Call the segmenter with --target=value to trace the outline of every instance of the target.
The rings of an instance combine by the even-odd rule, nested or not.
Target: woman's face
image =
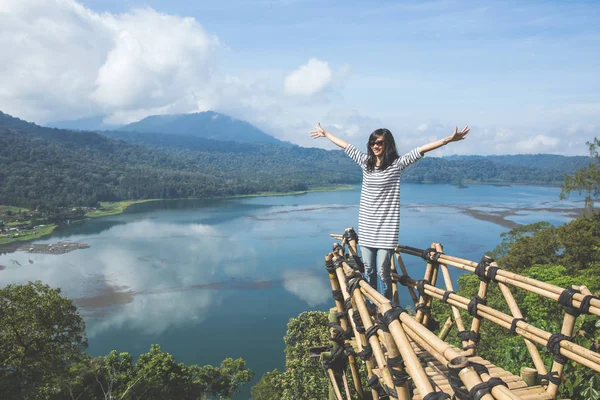
[[[384,153],[384,141],[383,136],[377,136],[372,140],[370,141],[369,145],[375,156],[378,157],[382,156]]]

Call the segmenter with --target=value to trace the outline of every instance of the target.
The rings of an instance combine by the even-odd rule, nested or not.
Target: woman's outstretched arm
[[[451,142],[460,141],[458,140],[463,140],[470,130],[470,129],[467,125],[463,130],[459,132],[456,126],[452,135],[445,138],[437,141],[431,142],[420,147],[419,146],[419,151],[421,155],[423,155],[428,152],[434,150],[447,144]]]
[[[326,130],[318,123],[315,129],[310,132],[311,136],[316,139],[316,138],[325,137],[331,141],[331,142],[345,150],[348,146],[348,142],[335,136]]]

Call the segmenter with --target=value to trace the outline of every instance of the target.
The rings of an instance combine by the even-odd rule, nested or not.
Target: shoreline
[[[261,192],[254,194],[192,198],[127,200],[118,202],[100,202],[100,205],[104,210],[86,213],[83,219],[72,222],[86,221],[87,219],[118,215],[126,211],[132,205],[158,201],[173,200],[199,200],[222,199],[229,199],[259,197],[286,196],[297,195],[320,192],[329,192],[355,189],[355,185],[331,185],[333,186],[311,188],[306,190],[287,192]],[[45,226],[43,233],[34,236],[30,235],[11,239],[4,241],[5,238],[0,238],[0,252],[13,252],[26,245],[34,241],[50,235],[54,232],[59,225],[55,224]]]
[[[95,218],[118,215],[123,213],[131,206],[148,202],[175,200],[199,200],[222,199],[237,199],[257,197],[289,196],[307,194],[307,193],[330,192],[356,189],[357,185],[344,184],[321,187],[316,187],[305,190],[285,192],[262,192],[251,194],[194,198],[155,199],[129,200],[117,202],[102,202],[100,203],[103,210],[86,213],[83,219],[74,222],[84,221],[90,218]],[[497,213],[499,212],[488,213],[476,210],[459,209],[460,211],[476,219],[494,223],[509,229],[513,229],[521,224],[505,219],[505,217],[514,215],[512,211]],[[39,234],[34,237],[30,235],[5,241],[0,237],[0,252],[13,252],[26,244],[50,235],[54,232],[59,225],[47,225],[43,233]],[[460,185],[455,183],[431,183],[405,182],[405,184],[432,185],[440,184],[461,187],[467,187],[468,185],[513,186],[548,187],[558,187],[551,184],[501,183],[469,182],[464,182]],[[541,210],[551,211],[551,210],[542,208]]]

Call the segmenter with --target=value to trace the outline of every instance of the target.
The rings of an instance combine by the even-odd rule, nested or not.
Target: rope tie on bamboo
[[[333,259],[334,268],[336,269],[338,268],[342,268],[342,263],[346,261],[343,257],[338,257]]]
[[[353,240],[355,240],[357,243],[359,240],[358,236],[352,227],[348,229],[346,229],[343,234],[342,237],[348,240],[348,241]]]
[[[466,341],[471,340],[476,344],[480,341],[481,337],[479,333],[472,330],[470,331],[464,330],[458,332],[458,336],[461,341]],[[463,350],[467,350],[467,348],[463,348]]]
[[[399,283],[404,286],[408,286],[409,283],[408,280],[411,279],[410,276],[406,275],[403,275],[391,274],[392,276],[392,281]]]
[[[343,346],[345,354],[348,356],[353,356],[356,354],[353,347],[352,348],[352,344],[348,343],[345,343]]]
[[[455,294],[455,292],[453,291],[445,291],[441,300],[442,302],[447,303],[450,294]]]
[[[405,364],[403,359],[401,355],[397,355],[399,356],[388,358],[387,361],[387,365],[390,372],[391,373],[394,386],[401,386],[407,381],[410,376],[404,371],[397,370],[399,369],[393,369],[395,368],[405,369]]]
[[[589,310],[591,305],[591,299],[598,299],[598,296],[588,295],[584,296],[578,309],[573,304],[573,295],[580,293],[575,289],[571,287],[565,289],[560,295],[558,301],[563,307],[566,313],[570,314],[576,317],[583,313],[584,314],[590,314]]]
[[[343,248],[340,243],[335,242],[332,247],[332,252],[336,253],[340,251],[343,251]]]
[[[461,370],[469,365],[469,363],[465,357],[456,357],[461,361],[455,359],[451,360],[448,366],[448,381],[454,393],[454,398],[461,400],[469,400],[468,396],[469,394],[458,374],[460,370]]]
[[[366,280],[361,276],[357,276],[347,280],[347,292],[352,296],[354,292],[358,287],[359,289],[360,282]]]
[[[473,343],[462,347],[462,350],[465,351],[472,349],[477,348],[479,342],[481,338],[481,335],[477,332],[473,331],[469,331],[463,330],[465,331],[459,331],[458,336],[461,341],[467,341],[471,340]]]
[[[377,330],[381,329],[380,328],[377,324],[375,324],[373,325],[367,329],[366,328],[366,333],[367,339],[370,339],[372,336],[377,334]]]
[[[378,393],[378,398],[387,398],[390,396],[397,398],[397,394],[395,390],[387,387],[388,386],[384,387],[379,380],[378,375],[373,375],[368,381],[368,385]]]
[[[431,248],[426,249],[422,252],[421,256],[424,260],[429,262],[433,264],[438,264],[438,260],[441,255],[444,253],[438,252],[434,248],[430,247]],[[435,253],[432,257],[430,253]]]
[[[514,335],[518,334],[517,333],[516,331],[517,327],[517,323],[520,321],[525,321],[525,319],[523,318],[515,318],[511,321],[510,332]]]
[[[358,255],[347,255],[346,260],[349,266],[353,269],[362,272],[364,272],[364,264]]]
[[[478,310],[477,309],[479,304],[486,305],[487,301],[479,296],[477,294],[468,304],[468,313],[474,318],[481,319],[482,317],[477,314]]]
[[[431,307],[426,305],[425,303],[420,303],[416,305],[415,308],[416,311],[421,311],[425,313],[429,313],[431,309]]]
[[[360,358],[361,360],[366,361],[370,359],[373,355],[372,348],[369,343],[368,345],[363,345],[363,350],[357,353],[356,353]]]
[[[384,313],[382,317],[383,317],[383,321],[386,326],[389,326],[393,321],[398,320],[399,316],[404,312],[406,312],[406,310],[398,306],[393,306],[393,307]]]
[[[325,267],[328,272],[329,273],[335,275],[335,268],[334,264],[332,260],[327,260],[325,263]]]
[[[334,371],[345,371],[347,366],[347,358],[344,352],[344,346],[335,346],[335,350],[332,345],[330,346],[331,354],[331,358],[328,360],[323,359],[322,362],[326,369],[330,369]]]
[[[424,279],[416,281],[416,285],[415,285],[421,297],[422,297],[426,296],[425,291],[425,284],[429,285],[431,284],[430,281]]]
[[[337,301],[343,302],[344,300],[341,289],[337,289],[332,291],[333,299]]]
[[[481,376],[483,374],[489,374],[489,372],[488,368],[484,365],[480,363],[472,362],[470,362],[471,367],[474,369],[477,374]]]
[[[431,392],[424,397],[423,396],[423,400],[441,400],[450,399],[451,397],[449,394],[441,392]]]
[[[359,312],[355,311],[352,315],[352,318],[356,327],[357,332],[361,333],[365,333],[365,328],[361,318]]]
[[[550,337],[546,346],[549,351],[553,354],[553,360],[561,364],[565,364],[568,358],[560,353],[561,345],[560,347],[560,342],[564,340],[572,342],[572,337],[559,333],[553,333]]]
[[[375,322],[379,327],[382,331],[390,333],[387,325],[385,322],[383,315],[379,314],[376,314],[374,320],[375,318]]]
[[[590,312],[591,300],[595,299],[596,300],[600,300],[600,297],[592,295],[586,295],[582,300],[580,305],[580,309],[581,313],[587,314],[591,314]]]
[[[479,400],[486,394],[490,393],[493,388],[500,385],[504,386],[508,388],[507,384],[499,378],[491,378],[486,382],[481,383],[474,385],[469,391],[469,399],[475,400]]]
[[[392,379],[394,386],[403,386],[405,382],[409,379],[410,375],[407,372],[398,370],[396,369],[392,369],[388,364],[388,368],[392,377]]]
[[[347,339],[349,339],[353,337],[351,329],[345,330],[338,324],[330,322],[327,326],[335,330],[337,332],[329,339],[341,345]]]
[[[343,304],[344,311],[346,314],[347,315],[352,307],[352,305],[351,298],[349,298],[344,301],[344,306]]]
[[[487,283],[491,280],[495,281],[495,277],[498,269],[498,267],[489,267],[489,264],[495,260],[493,258],[486,255],[484,255],[481,259],[474,271],[474,273],[478,276],[480,281]],[[494,268],[492,273],[489,270]],[[488,268],[488,274],[486,272],[486,268]]]
[[[561,381],[561,379],[557,371],[552,371],[545,374],[538,374],[537,376],[540,381],[541,385],[546,385],[549,383],[555,384],[556,385],[560,385]]]

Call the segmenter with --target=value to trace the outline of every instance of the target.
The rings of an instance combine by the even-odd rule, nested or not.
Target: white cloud
[[[283,273],[283,284],[285,289],[307,303],[311,307],[324,303],[330,299],[329,291],[330,287],[322,276],[310,275],[305,271],[287,271]]]
[[[102,114],[109,115],[111,122],[129,122],[152,113],[187,112],[195,110],[198,103],[206,103],[204,97],[198,101],[196,91],[209,85],[214,73],[213,61],[220,42],[217,38],[207,33],[195,19],[162,14],[150,8],[133,10],[127,13],[116,15],[108,13],[98,14],[71,0],[5,0],[0,7],[0,74],[4,79],[0,91],[0,109],[23,118],[38,121],[66,119]]]
[[[284,84],[284,91],[286,95],[311,96],[321,91],[331,83],[333,74],[329,66],[328,62],[312,58],[304,65],[293,71],[285,77]]]

